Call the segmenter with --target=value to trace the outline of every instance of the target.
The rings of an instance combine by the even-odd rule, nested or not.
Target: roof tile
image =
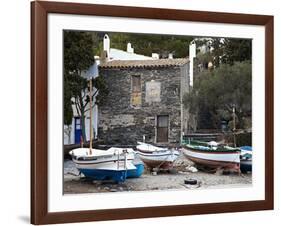
[[[101,63],[99,66],[101,68],[108,68],[106,69],[115,68],[136,68],[155,67],[164,67],[177,66],[181,66],[188,63],[189,62],[188,58],[177,58],[173,59],[165,59],[145,60],[115,60]]]

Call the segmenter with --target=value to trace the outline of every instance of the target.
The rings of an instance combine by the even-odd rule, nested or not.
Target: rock
[[[109,190],[111,191],[109,192],[117,192],[118,190],[113,188]]]
[[[187,166],[185,169],[189,172],[195,173],[198,172],[198,169],[193,166]]]
[[[155,173],[159,172],[159,168],[154,168],[153,167],[152,172],[157,172]]]
[[[177,170],[173,168],[171,169],[170,169],[167,171],[171,174],[176,174],[177,172]]]
[[[186,172],[182,171],[178,171],[179,174],[189,174]]]
[[[217,168],[215,174],[216,175],[221,176],[219,175],[223,175],[224,170],[220,168]]]

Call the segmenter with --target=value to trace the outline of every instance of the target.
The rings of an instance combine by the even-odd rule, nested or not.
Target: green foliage
[[[91,34],[87,32],[69,31],[64,31],[64,67],[65,71],[69,72],[73,72],[79,74],[84,70],[88,69],[93,63],[94,62],[93,41],[92,36]]]
[[[111,48],[120,49],[126,51],[127,43],[131,43],[134,49],[135,53],[144,55],[149,56],[153,53],[158,53],[160,56],[160,58],[167,58],[169,53],[173,53],[174,58],[178,58],[187,57],[189,54],[189,45],[193,38],[194,37],[182,36],[176,36],[144,34],[122,33],[106,33],[109,35]],[[95,36],[98,38],[101,44],[99,46],[97,50],[98,53],[101,53],[102,49],[102,45],[103,37],[105,33],[97,33]]]
[[[235,62],[239,62],[248,60],[251,61],[252,53],[251,49],[252,50],[251,46],[252,44],[251,40],[247,39],[224,39],[224,40],[222,48],[223,54],[221,59],[221,63],[227,64],[231,64],[231,65]]]
[[[70,103],[72,97],[77,98],[81,96],[81,91],[87,87],[87,80],[81,76],[81,73],[86,70],[92,65],[94,61],[93,42],[91,34],[86,32],[68,31],[64,31],[64,103]],[[65,110],[64,117],[67,118],[67,115],[72,115],[68,111],[73,109],[66,107]]]
[[[246,132],[244,133],[240,133],[235,135],[236,141],[236,143],[235,141],[237,147],[246,146],[252,146],[252,133],[250,132]],[[234,144],[234,137],[232,133],[227,133],[229,134],[225,134],[224,138],[225,138],[226,143],[230,143]]]
[[[64,125],[71,125],[72,123],[73,113],[72,108],[71,95],[71,91],[68,83],[67,82],[64,86],[65,92],[64,90],[64,95],[67,95],[65,96],[64,97]]]
[[[98,93],[97,92],[95,104],[97,105],[101,105],[106,99],[109,92],[109,91],[104,78],[103,75],[100,75],[94,79],[93,80],[93,86],[97,89]]]
[[[189,45],[193,38],[191,37],[176,36],[154,35],[132,35],[131,33],[130,37],[132,45],[135,49],[135,52],[138,53],[149,56],[153,53],[158,53],[160,56],[160,58],[167,58],[169,53],[173,53],[174,57],[176,58],[187,57],[189,54]]]
[[[251,115],[251,102],[252,94],[251,79],[251,64],[248,60],[243,62],[236,62],[232,65],[226,64],[221,64],[221,66],[211,71],[206,70],[199,74],[197,78],[195,79],[193,88],[190,93],[186,93],[183,100],[185,107],[189,108],[190,112],[200,116],[201,120],[208,122],[204,127],[219,128],[221,120],[230,121],[232,118],[232,110],[234,106],[236,110],[236,115],[238,118],[238,126],[243,129],[243,117]],[[203,122],[200,126],[204,126]]]

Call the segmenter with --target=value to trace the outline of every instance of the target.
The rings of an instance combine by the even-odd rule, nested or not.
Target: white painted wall
[[[196,56],[196,44],[194,43],[190,43],[189,48],[189,61],[190,65],[189,69],[190,81],[190,86],[193,86],[194,68],[194,59]]]

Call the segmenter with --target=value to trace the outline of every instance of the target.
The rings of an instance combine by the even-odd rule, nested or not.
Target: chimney
[[[193,70],[194,63],[194,59],[196,56],[196,45],[194,41],[192,41],[189,46],[189,57],[190,65],[189,70],[190,82],[190,86],[193,86],[193,76],[194,68]]]
[[[152,53],[152,58],[155,59],[159,59],[159,54],[155,53]]]
[[[169,52],[168,59],[173,59],[173,55],[174,54],[170,53]]]
[[[131,43],[127,43],[127,52],[130,53],[134,53],[134,48],[131,47]]]
[[[110,48],[110,40],[108,35],[106,34],[105,33],[103,40],[103,51],[107,59],[108,58],[109,60]]]

